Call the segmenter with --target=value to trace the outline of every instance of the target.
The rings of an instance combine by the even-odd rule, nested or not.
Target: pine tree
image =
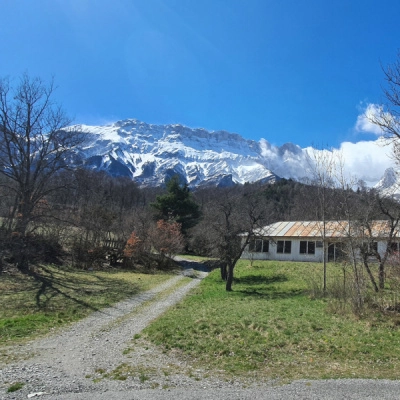
[[[183,234],[187,235],[187,230],[196,225],[199,221],[201,214],[198,204],[193,199],[187,184],[181,185],[179,182],[179,177],[175,175],[167,183],[167,193],[157,196],[156,201],[150,205],[156,210],[156,219],[162,219],[166,221],[175,221],[181,224]]]

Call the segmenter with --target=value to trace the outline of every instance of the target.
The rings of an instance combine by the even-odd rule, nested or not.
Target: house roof
[[[277,222],[258,229],[254,232],[256,236],[271,237],[302,237],[323,238],[324,226],[323,221],[287,221],[285,222]],[[356,222],[342,221],[325,221],[325,237],[336,238],[343,238],[351,236],[366,237],[388,237],[390,228],[389,222],[384,220],[377,220],[370,223],[371,229],[371,233],[364,227],[360,227]],[[395,236],[400,236],[400,232],[398,228],[395,233]]]

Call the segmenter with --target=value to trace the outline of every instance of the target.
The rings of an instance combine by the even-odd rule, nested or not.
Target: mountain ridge
[[[311,176],[310,165],[309,148],[304,149],[293,143],[286,143],[281,146],[274,146],[264,138],[257,141],[246,139],[238,134],[225,131],[209,131],[203,128],[192,128],[179,124],[150,124],[134,119],[127,119],[101,126],[80,125],[72,127],[86,133],[87,139],[85,146],[77,155],[80,162],[88,168],[103,170],[114,176],[127,176],[142,186],[161,186],[173,175],[178,175],[182,183],[186,183],[192,188],[206,185],[223,186],[256,182],[273,182],[280,178],[308,181]]]
[[[107,171],[112,175],[121,175],[130,177],[143,186],[156,186],[161,185],[170,177],[175,174],[179,175],[182,181],[193,187],[203,184],[208,180],[212,181],[217,185],[223,183],[227,184],[227,177],[231,176],[231,184],[250,182],[261,180],[274,180],[278,177],[260,161],[260,148],[257,142],[244,139],[240,135],[223,131],[210,132],[202,128],[193,129],[179,124],[161,125],[147,124],[137,120],[123,120],[104,126],[93,126],[81,125],[80,129],[87,133],[88,137],[87,143],[80,156],[86,166]]]
[[[374,187],[377,190],[384,196],[388,197],[392,197],[400,199],[400,178],[397,172],[392,168],[387,168],[384,173],[383,177],[381,179]]]

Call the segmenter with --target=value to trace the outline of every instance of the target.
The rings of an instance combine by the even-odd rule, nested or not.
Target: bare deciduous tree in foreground
[[[265,225],[270,211],[264,195],[259,189],[254,187],[250,189],[245,186],[242,188],[227,188],[211,194],[209,201],[205,210],[203,220],[196,229],[203,232],[200,235],[207,244],[210,254],[218,258],[221,265],[221,277],[226,283],[226,290],[231,292],[233,282],[234,268],[241,255],[255,233],[255,230]]]
[[[384,104],[374,107],[374,112],[367,113],[366,118],[381,129],[383,136],[393,144],[393,154],[396,161],[400,164],[400,52],[399,50],[397,59],[393,64],[389,64],[386,68],[383,68],[386,84],[386,85],[383,89],[383,93],[386,100]]]
[[[28,262],[25,251],[30,222],[39,217],[38,212],[40,203],[46,200],[46,196],[63,186],[62,182],[54,179],[59,172],[67,168],[70,161],[71,151],[83,142],[83,135],[65,127],[71,123],[60,107],[51,100],[55,89],[53,82],[46,84],[39,78],[31,78],[25,73],[14,87],[8,78],[0,79],[0,173],[6,178],[2,183],[3,191],[11,193],[14,199],[14,206],[11,211],[12,229],[15,260],[20,270],[27,270]]]

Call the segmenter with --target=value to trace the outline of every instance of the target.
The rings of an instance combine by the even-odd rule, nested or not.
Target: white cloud
[[[374,186],[382,177],[386,169],[395,166],[395,162],[392,157],[392,145],[382,138],[372,141],[362,141],[355,143],[347,142],[343,142],[338,149],[332,149],[343,161],[344,174],[348,182],[361,180],[365,181],[368,186]],[[299,153],[293,148],[289,148],[288,152],[284,152],[282,147],[278,147],[270,144],[267,140],[261,138],[260,143],[261,153],[264,159],[264,165],[280,177],[289,178],[302,179],[307,176],[310,177],[310,166],[307,154],[313,154],[313,152],[330,152],[330,150],[314,150],[310,147],[302,149]]]
[[[371,103],[370,102],[365,109],[362,114],[358,115],[356,123],[355,128],[357,132],[370,133],[377,134],[375,135],[381,136],[383,133],[382,129],[377,125],[371,122],[371,120],[379,116],[382,110],[381,106]]]
[[[376,125],[371,122],[369,118],[380,115],[382,115],[380,106],[375,104],[368,104],[362,113],[358,117],[355,127],[358,132],[367,133],[371,133],[380,137],[375,140],[367,140],[354,143],[350,142],[344,142],[340,144],[339,148],[331,150],[335,153],[342,159],[345,177],[350,182],[362,180],[369,186],[373,186],[383,177],[385,170],[396,165],[393,155],[393,144],[385,139],[384,139],[382,130]],[[311,148],[305,148],[298,152],[294,148],[288,147],[288,154],[284,151],[283,146],[279,147],[270,144],[267,140],[261,139],[260,141],[261,153],[264,158],[265,166],[281,177],[300,179],[309,176],[309,163],[307,153],[311,154],[315,151],[329,152],[330,150],[314,150]],[[389,120],[390,115],[385,113],[385,117]]]
[[[342,143],[338,151],[342,154],[344,161],[344,167],[348,174],[359,179],[363,179],[368,185],[373,185],[381,179],[386,169],[394,166],[395,163],[392,157],[392,146],[382,139],[379,139],[375,141],[361,141],[356,143],[346,142]]]

